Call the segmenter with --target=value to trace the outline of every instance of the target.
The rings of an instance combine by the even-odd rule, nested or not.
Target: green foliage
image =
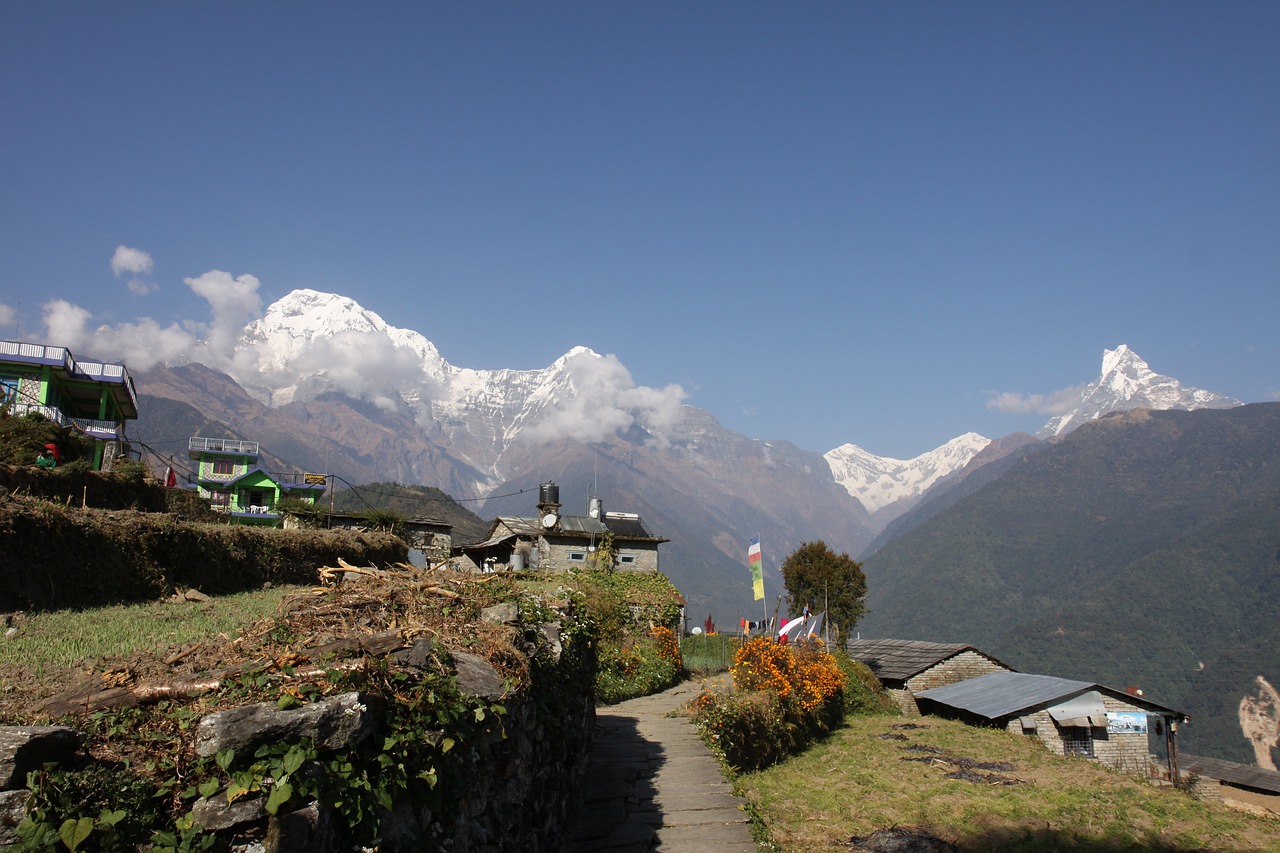
[[[792,614],[799,614],[806,605],[810,605],[815,613],[825,608],[829,624],[835,629],[835,645],[840,648],[864,612],[868,583],[860,565],[844,552],[837,555],[821,540],[803,544],[783,561],[781,569],[788,596],[788,605]]]
[[[150,781],[126,768],[100,764],[92,764],[75,771],[46,769],[28,774],[28,787],[33,793],[27,816],[16,830],[20,840],[15,850],[49,850],[60,842],[67,850],[132,851],[137,839],[146,839],[160,816],[162,803]]]
[[[678,649],[673,653],[671,649],[674,639],[669,629],[656,628],[653,636],[646,638],[628,638],[621,643],[609,642],[600,644],[596,688],[596,700],[598,704],[608,705],[634,698],[660,692],[679,683],[684,673],[683,661]]]
[[[34,465],[36,457],[46,444],[53,443],[58,446],[65,464],[84,457],[92,452],[93,442],[74,433],[62,430],[54,423],[37,413],[15,416],[0,412],[0,464],[21,465]]]
[[[867,665],[850,657],[841,649],[831,655],[845,676],[843,688],[843,710],[846,715],[873,715],[898,714],[900,709],[884,689],[883,685]]]
[[[370,529],[389,533],[400,538],[404,538],[405,528],[405,516],[393,510],[382,508],[371,508],[360,513]]]
[[[275,507],[276,511],[291,516],[296,519],[301,527],[309,529],[320,529],[326,526],[327,512],[324,507],[306,499],[290,496],[285,496],[276,501]]]

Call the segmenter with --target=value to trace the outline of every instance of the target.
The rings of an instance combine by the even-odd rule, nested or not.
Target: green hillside
[[[1131,412],[1084,425],[1057,444],[1018,462],[1003,476],[916,529],[891,542],[866,561],[870,613],[859,626],[863,635],[974,643],[1019,669],[1095,681],[1117,687],[1142,686],[1149,698],[1194,715],[1182,742],[1186,750],[1251,763],[1254,756],[1235,719],[1240,698],[1258,676],[1280,683],[1280,632],[1276,617],[1280,593],[1280,404],[1258,404],[1227,410]]]

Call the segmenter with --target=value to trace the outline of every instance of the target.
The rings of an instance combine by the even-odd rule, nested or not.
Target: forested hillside
[[[1280,404],[1257,404],[1229,410],[1130,412],[1085,425],[1055,445],[1019,460],[1005,475],[887,545],[866,561],[870,613],[860,626],[863,636],[893,636],[928,640],[973,642],[1019,669],[1101,682],[1117,687],[1142,686],[1150,699],[1193,714],[1182,745],[1189,751],[1252,762],[1255,756],[1237,723],[1237,705],[1260,675],[1273,685],[1280,681],[1280,632],[1275,615],[1280,604]]]

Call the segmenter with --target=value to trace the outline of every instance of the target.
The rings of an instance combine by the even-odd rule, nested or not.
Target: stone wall
[[[586,767],[595,712],[590,685],[594,676],[594,657],[562,635],[559,621],[524,628],[515,624],[516,607],[503,605],[486,611],[486,620],[512,624],[536,664],[526,688],[513,692],[485,658],[455,650],[450,655],[462,695],[481,698],[494,716],[478,735],[452,749],[453,773],[431,789],[435,810],[407,794],[393,801],[380,815],[378,849],[386,852],[449,849],[473,851],[541,851],[562,849]],[[204,715],[195,727],[194,748],[198,756],[249,755],[265,744],[313,744],[316,757],[294,770],[294,775],[331,773],[335,757],[385,749],[387,710],[381,697],[351,691],[282,711],[276,702],[250,704]],[[292,798],[268,814],[269,797],[261,792],[232,798],[222,786],[195,801],[189,813],[196,825],[219,836],[232,850],[268,853],[344,850],[342,816],[329,804]],[[0,846],[13,844],[32,797],[26,786],[27,773],[51,762],[69,767],[83,765],[85,736],[67,726],[0,727]],[[394,665],[427,671],[440,665],[428,639],[393,652]],[[435,768],[405,767],[410,779]]]

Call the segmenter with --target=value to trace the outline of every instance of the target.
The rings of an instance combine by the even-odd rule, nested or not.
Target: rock
[[[460,688],[463,693],[490,700],[499,699],[507,693],[504,678],[483,658],[469,653],[454,651],[452,655]]]
[[[955,853],[959,849],[947,842],[922,830],[898,827],[877,831],[867,836],[855,836],[850,838],[851,849],[867,853]]]
[[[484,608],[481,612],[482,620],[493,623],[504,624],[516,623],[518,619],[518,608],[516,604],[508,602]]]
[[[228,803],[224,794],[220,792],[212,798],[202,798],[196,801],[191,810],[192,817],[195,822],[206,829],[214,831],[226,829],[243,824],[259,820],[266,816],[265,797],[241,799]]]
[[[394,652],[391,657],[401,664],[421,670],[427,670],[431,668],[435,660],[434,651],[435,644],[432,640],[425,638],[420,638],[409,648]]]
[[[61,763],[73,756],[83,743],[83,735],[75,729],[61,726],[0,726],[0,789],[8,790],[25,787],[27,773],[49,762]]]
[[[332,812],[314,802],[304,808],[271,818],[264,844],[267,853],[312,853],[316,851],[330,851],[335,849]]]
[[[31,793],[28,789],[0,791],[0,847],[6,848],[17,843],[18,839],[15,828],[26,818],[26,806]]]
[[[197,729],[196,750],[200,756],[211,756],[228,747],[240,752],[250,752],[265,742],[289,742],[304,737],[311,738],[319,749],[342,749],[353,745],[364,739],[375,728],[375,716],[357,693],[350,693],[282,712],[274,703],[263,703],[216,712],[201,719]]]

